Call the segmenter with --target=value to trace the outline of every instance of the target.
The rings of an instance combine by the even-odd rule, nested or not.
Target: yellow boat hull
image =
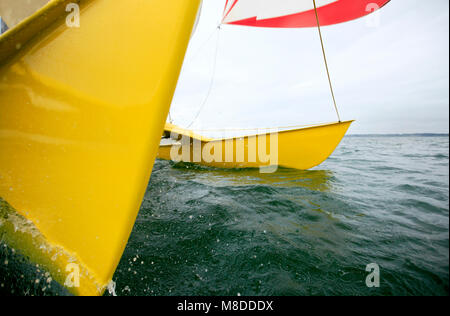
[[[87,0],[75,1],[53,0],[42,9],[0,37],[0,198],[0,233],[11,246],[50,272],[54,280],[66,285],[72,293],[82,295],[101,295],[112,278],[133,227],[150,175],[185,53],[201,0]],[[67,27],[65,7],[69,3],[80,3],[80,27]]]
[[[277,132],[224,139],[209,139],[178,129],[166,126],[166,133],[171,132],[176,135],[186,135],[189,140],[181,141],[176,144],[160,145],[157,157],[161,159],[195,163],[206,166],[224,168],[266,168],[266,173],[277,169],[268,167],[279,166],[304,170],[312,168],[320,164],[329,157],[339,144],[353,121],[345,121]]]

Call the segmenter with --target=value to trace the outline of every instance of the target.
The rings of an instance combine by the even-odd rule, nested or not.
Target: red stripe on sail
[[[233,3],[227,13],[226,11],[226,15],[225,13],[223,19],[224,21],[228,15],[235,6],[237,4],[238,0],[234,0],[234,3]],[[226,5],[228,2],[228,0],[227,1]],[[226,7],[225,8],[226,10]]]
[[[321,26],[331,25],[353,20],[369,14],[373,12],[373,8],[375,4],[380,8],[387,4],[391,0],[339,0],[339,1],[317,8],[319,19]],[[257,20],[257,17],[231,22],[226,24],[260,27],[287,28],[316,27],[317,23],[314,9],[299,13],[273,18]],[[231,10],[226,14],[228,15]]]
[[[225,16],[225,13],[229,0],[226,0],[225,6],[223,12],[223,16]]]

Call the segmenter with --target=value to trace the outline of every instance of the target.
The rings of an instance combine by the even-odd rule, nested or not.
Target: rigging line
[[[314,7],[317,23],[320,40],[324,59],[326,69],[330,88],[331,93],[334,105],[339,122],[341,122],[341,120],[340,116],[336,102],[334,92],[330,75],[324,45],[321,30],[318,14],[317,8],[315,0],[313,0]]]
[[[211,32],[207,39],[206,39],[192,55],[187,62],[188,63],[194,60],[203,49],[206,45],[209,42],[219,29],[219,27],[216,27],[213,32]]]
[[[211,80],[208,89],[207,94],[200,107],[197,113],[191,122],[186,128],[190,128],[197,119],[202,111],[208,100],[212,90],[213,85],[214,85],[217,62],[218,52],[220,37],[220,24],[217,28],[217,39],[213,65]]]
[[[192,55],[187,61],[184,61],[183,66],[186,64],[188,64],[194,60],[203,49],[209,42],[216,33],[220,27],[220,24],[219,27],[216,27],[213,32],[211,32],[209,36],[207,38]],[[169,121],[172,125],[173,121],[173,120],[171,116],[170,109],[169,112]]]

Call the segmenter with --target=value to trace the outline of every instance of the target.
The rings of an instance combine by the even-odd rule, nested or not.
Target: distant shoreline
[[[390,134],[349,134],[344,137],[449,137],[449,133],[411,133],[399,134],[394,133]]]

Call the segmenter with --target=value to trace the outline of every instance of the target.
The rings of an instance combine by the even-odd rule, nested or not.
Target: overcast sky
[[[220,22],[225,0],[204,0],[200,22],[191,42],[173,102],[171,113],[174,123],[185,127],[192,121],[207,94],[212,76],[215,49],[218,42],[218,53],[216,71],[210,96],[197,121],[192,127],[205,129],[271,127],[337,121],[329,90],[317,29],[271,29],[224,25],[218,33],[215,29]],[[322,29],[331,74],[342,120],[357,119],[349,133],[408,133],[425,132],[448,133],[449,115],[449,0],[392,0],[375,15]]]

